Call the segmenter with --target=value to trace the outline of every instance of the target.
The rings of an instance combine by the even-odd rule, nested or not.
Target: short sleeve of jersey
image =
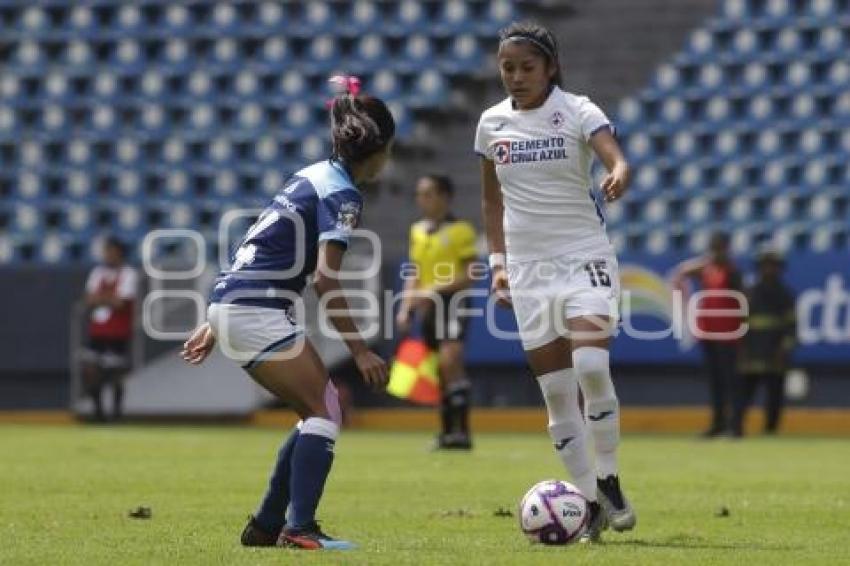
[[[581,131],[585,141],[589,141],[592,135],[601,129],[607,127],[613,131],[610,120],[598,106],[585,97],[581,97],[579,104],[579,116]]]
[[[86,283],[85,287],[87,293],[91,294],[96,293],[100,284],[101,276],[101,268],[97,265],[89,274]]]
[[[486,120],[486,114],[481,116],[476,131],[474,145],[474,149],[477,154],[492,161],[494,158],[490,145],[489,132],[487,131]]]
[[[121,272],[119,278],[119,282],[117,288],[117,294],[121,299],[130,300],[135,299],[137,292],[138,278],[136,270],[130,267],[124,267]]]
[[[415,224],[411,226],[409,231],[408,250],[408,257],[409,261],[414,262],[420,261],[419,254],[417,253],[419,248],[416,244],[416,226]]]
[[[332,192],[319,199],[318,212],[318,229],[319,233],[318,240],[323,241],[331,240],[339,242],[347,246],[352,232],[359,224],[362,207],[362,198],[358,191],[352,188],[348,188]]]
[[[478,252],[476,244],[476,234],[472,225],[467,222],[459,222],[456,227],[454,240],[454,244],[456,248],[458,258],[464,260],[473,258],[477,256]]]

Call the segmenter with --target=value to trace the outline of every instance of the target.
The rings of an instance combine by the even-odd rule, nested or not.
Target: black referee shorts
[[[439,294],[441,300],[431,303],[422,320],[422,331],[423,339],[430,349],[436,350],[443,341],[462,341],[465,335],[468,318],[458,314],[458,310],[467,309],[468,298],[460,299],[452,306],[452,294]]]

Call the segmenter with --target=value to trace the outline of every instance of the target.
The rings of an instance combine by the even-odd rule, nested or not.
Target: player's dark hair
[[[122,258],[126,258],[127,256],[128,248],[125,242],[124,242],[116,236],[111,235],[104,238],[104,247],[111,247],[119,252]]]
[[[723,231],[719,231],[719,230],[712,233],[709,240],[709,245],[710,249],[715,249],[719,247],[725,249],[729,247],[730,242],[730,238],[729,234]]]
[[[556,72],[550,82],[550,86],[556,85],[561,87],[563,82],[558,50],[558,46],[554,35],[546,27],[531,21],[512,22],[499,32],[500,46],[506,42],[521,41],[530,45],[550,64],[554,65]]]
[[[354,163],[364,160],[376,152],[381,150],[391,141],[395,134],[395,123],[391,113],[383,101],[377,98],[362,94],[358,95],[342,94],[334,99],[331,108],[331,120],[333,151],[334,157],[348,163]]]
[[[450,178],[446,175],[438,174],[427,174],[422,177],[429,180],[436,185],[438,192],[450,198],[454,195],[454,184]]]

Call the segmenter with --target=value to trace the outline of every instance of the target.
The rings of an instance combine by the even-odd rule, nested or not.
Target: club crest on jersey
[[[564,125],[565,121],[564,115],[559,111],[555,111],[550,118],[550,122],[552,126],[556,129],[560,129]]]
[[[336,224],[336,229],[340,230],[349,231],[353,230],[356,226],[359,218],[360,208],[356,203],[348,202],[342,204],[338,212]]]
[[[494,145],[494,160],[496,164],[506,164],[510,162],[510,142],[505,140],[497,141]]]

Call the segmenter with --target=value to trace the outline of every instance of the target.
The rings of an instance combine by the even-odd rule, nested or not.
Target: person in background
[[[84,298],[89,311],[88,344],[83,353],[82,371],[85,390],[92,399],[94,407],[94,417],[99,423],[107,420],[103,405],[102,395],[105,385],[111,385],[113,392],[113,406],[112,417],[115,421],[121,417],[123,404],[123,378],[130,366],[129,355],[132,338],[134,304],[137,297],[138,276],[134,268],[126,264],[127,249],[122,241],[114,237],[109,237],[104,241],[102,263],[94,267],[87,279]]]
[[[454,190],[451,180],[445,176],[432,174],[421,177],[416,186],[416,201],[423,218],[412,225],[410,230],[409,259],[416,267],[416,277],[406,277],[403,296],[396,321],[398,329],[405,334],[409,331],[414,313],[421,314],[423,338],[427,345],[439,354],[439,374],[442,393],[441,404],[441,432],[437,437],[436,449],[470,449],[472,445],[469,427],[470,383],[466,376],[463,361],[463,346],[465,322],[456,312],[464,305],[463,301],[452,303],[452,295],[471,287],[470,266],[477,254],[475,229],[469,222],[455,218],[451,211],[451,201]],[[436,298],[417,294],[414,291],[425,291],[436,294]]]
[[[741,305],[735,296],[721,294],[702,298],[698,305],[700,313],[696,321],[696,326],[701,335],[697,337],[700,341],[708,371],[712,416],[711,426],[703,433],[703,437],[713,437],[724,434],[729,430],[734,397],[738,342],[735,332],[739,329],[742,321],[738,316],[709,312],[738,309]],[[687,260],[678,265],[674,273],[673,288],[685,293],[685,279],[696,279],[703,291],[723,292],[743,290],[740,273],[729,255],[729,236],[722,232],[716,232],[710,238],[708,254]]]
[[[784,261],[780,254],[769,248],[762,248],[757,257],[757,281],[745,291],[749,304],[748,331],[742,340],[738,369],[740,374],[737,403],[733,421],[733,435],[742,437],[746,412],[760,383],[764,383],[766,391],[766,411],[765,434],[776,434],[780,420],[784,394],[784,378],[796,340],[795,298],[793,292],[782,280]]]

